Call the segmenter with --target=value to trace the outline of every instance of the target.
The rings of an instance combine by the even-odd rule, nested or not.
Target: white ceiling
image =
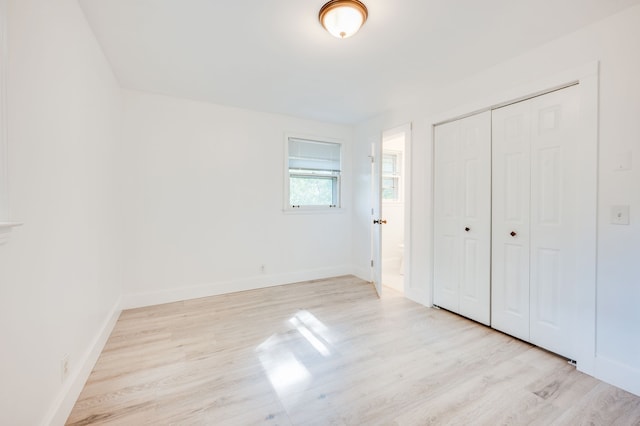
[[[416,95],[428,93],[430,89],[451,83],[632,5],[640,0],[365,0],[369,11],[369,20],[358,34],[346,40],[333,39],[318,23],[317,14],[324,0],[78,0],[123,87],[263,111],[342,123],[355,123],[412,101]]]

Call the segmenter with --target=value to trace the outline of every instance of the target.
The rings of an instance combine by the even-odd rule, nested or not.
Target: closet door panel
[[[459,194],[461,185],[459,157],[460,153],[460,143],[457,124],[453,122],[436,126],[434,137],[435,164],[434,213],[435,226],[434,233],[434,304],[455,312],[459,311],[459,294],[460,266],[462,262],[459,233],[460,221],[460,198]]]
[[[529,296],[530,218],[530,151],[531,135],[530,104],[525,101],[494,110],[492,114],[493,172],[492,183],[493,187],[492,214],[491,321],[492,327],[524,340],[529,340],[530,300]]]
[[[434,278],[434,304],[486,324],[490,322],[490,220],[491,214],[490,157],[491,141],[490,112],[486,112],[435,127],[435,181],[434,204],[435,217]]]
[[[575,308],[572,303],[572,296],[576,291],[576,263],[573,230],[574,207],[576,203],[572,195],[581,189],[577,185],[574,163],[578,157],[576,139],[578,120],[578,90],[575,86],[532,99],[531,180],[531,326],[531,342],[546,349],[570,358],[574,355],[571,337],[574,326],[572,319]]]
[[[462,148],[461,159],[463,166],[462,209],[461,213],[462,219],[460,230],[463,250],[462,254],[463,258],[459,307],[460,314],[485,324],[490,325],[490,259],[491,187],[491,119],[489,111],[460,120],[458,122]]]

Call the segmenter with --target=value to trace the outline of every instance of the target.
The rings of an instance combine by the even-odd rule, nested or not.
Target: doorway
[[[380,160],[380,187],[381,217],[387,221],[381,228],[380,248],[381,254],[381,279],[384,297],[403,296],[405,292],[405,281],[407,266],[405,254],[405,235],[407,235],[407,202],[409,197],[407,165],[411,127],[406,125],[383,132]]]

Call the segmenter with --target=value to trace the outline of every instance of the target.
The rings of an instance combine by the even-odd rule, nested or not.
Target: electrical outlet
[[[60,364],[61,378],[61,382],[64,382],[68,376],[69,372],[69,355],[65,354],[61,360]]]

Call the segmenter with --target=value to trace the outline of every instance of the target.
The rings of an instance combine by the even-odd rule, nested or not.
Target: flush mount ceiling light
[[[360,0],[331,0],[322,6],[319,13],[319,19],[322,25],[329,33],[338,38],[346,38],[355,34],[365,22],[368,16],[368,11],[365,5]]]

